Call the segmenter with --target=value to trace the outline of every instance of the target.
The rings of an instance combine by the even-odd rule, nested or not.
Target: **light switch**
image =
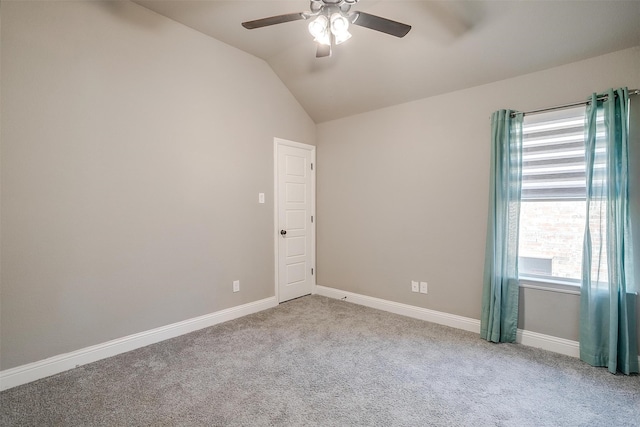
[[[259,203],[264,204],[265,202],[265,197],[264,193],[259,193]]]

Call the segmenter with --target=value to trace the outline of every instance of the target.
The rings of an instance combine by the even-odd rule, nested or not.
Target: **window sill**
[[[519,286],[523,288],[562,293],[576,295],[580,295],[580,283],[575,282],[571,282],[549,278],[519,277]]]

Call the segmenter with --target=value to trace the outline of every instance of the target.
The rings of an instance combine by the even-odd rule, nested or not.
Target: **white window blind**
[[[522,200],[584,200],[586,187],[585,166],[585,107],[578,107],[569,109],[525,116],[523,127],[523,151]]]

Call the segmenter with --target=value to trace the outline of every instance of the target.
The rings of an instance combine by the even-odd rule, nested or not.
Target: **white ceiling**
[[[308,21],[296,21],[253,30],[243,29],[241,22],[280,14],[307,11],[310,3],[304,0],[271,1],[161,0],[134,0],[139,4],[228,44],[265,60],[317,123],[537,71],[618,50],[640,45],[640,0],[558,1],[394,1],[362,0],[352,8],[412,25],[412,30],[402,39],[361,27],[351,26],[352,39],[334,48],[332,58],[315,58],[315,44],[307,30]]]

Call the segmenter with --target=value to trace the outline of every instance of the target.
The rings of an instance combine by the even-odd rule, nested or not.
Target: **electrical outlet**
[[[427,294],[428,292],[428,286],[427,282],[420,282],[420,290],[419,288],[420,293]]]
[[[419,292],[419,283],[416,281],[411,281],[411,288],[412,292]]]
[[[263,193],[259,193],[259,202],[260,204],[264,204],[265,202],[265,194]]]
[[[238,280],[234,280],[233,283],[233,292],[239,292],[240,288],[240,281]]]

